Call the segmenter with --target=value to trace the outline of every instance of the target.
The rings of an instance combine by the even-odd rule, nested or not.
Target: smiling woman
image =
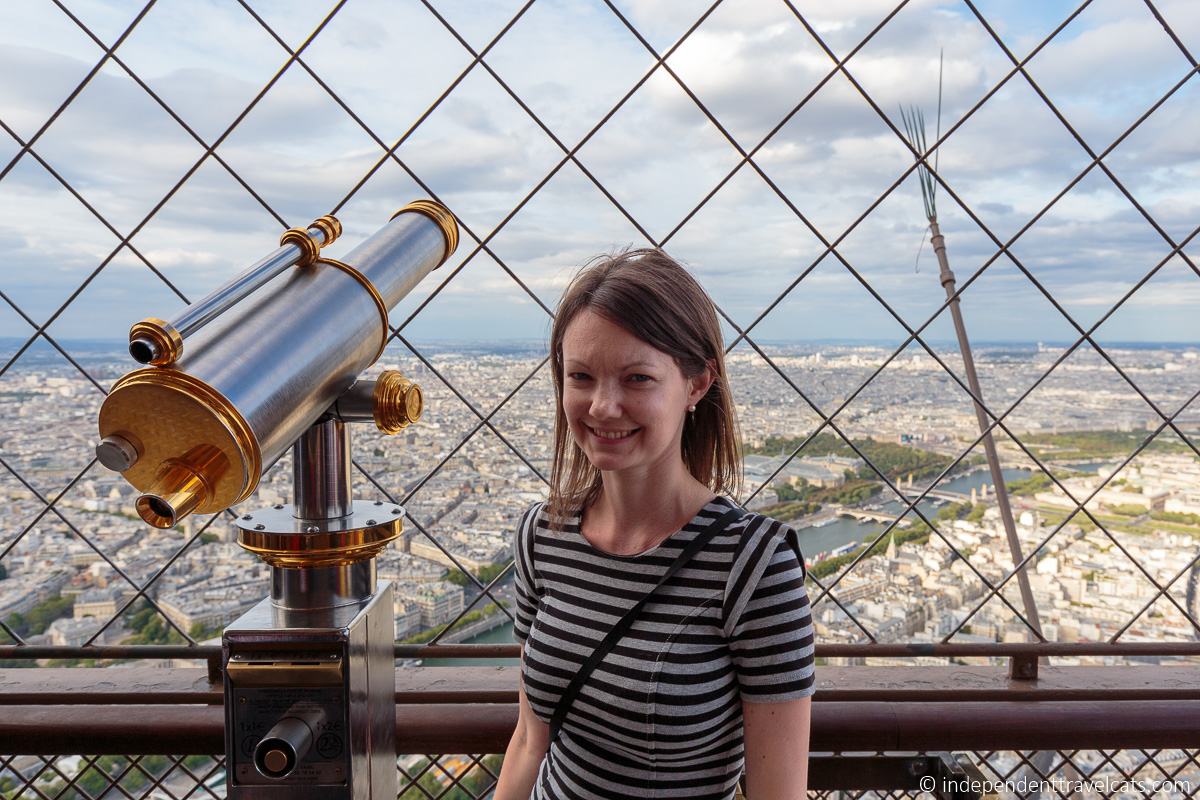
[[[517,639],[523,642],[519,722],[507,752],[496,796],[500,800],[635,797],[733,798],[742,772],[753,800],[805,796],[811,695],[815,692],[812,623],[804,582],[806,574],[794,531],[770,517],[743,511],[729,496],[740,485],[739,439],[715,308],[697,281],[660,250],[636,250],[598,260],[578,274],[561,300],[550,339],[557,401],[554,456],[550,498],[527,509],[514,540]]]

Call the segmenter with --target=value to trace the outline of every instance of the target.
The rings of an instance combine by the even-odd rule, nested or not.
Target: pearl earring
[[[696,408],[696,406],[695,405],[691,405],[687,408],[689,412],[695,412]]]

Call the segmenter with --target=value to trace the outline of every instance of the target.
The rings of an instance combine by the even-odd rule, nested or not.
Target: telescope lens
[[[167,502],[160,498],[152,495],[142,495],[136,502],[136,508],[142,519],[155,527],[162,528],[172,527],[175,523],[175,510]]]
[[[152,362],[157,355],[157,349],[150,340],[143,338],[138,338],[130,342],[129,347],[129,351],[134,360],[142,364],[148,364]]]

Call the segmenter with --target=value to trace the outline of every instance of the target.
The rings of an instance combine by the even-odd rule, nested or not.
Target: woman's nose
[[[594,419],[618,418],[621,414],[619,393],[609,388],[598,387],[592,397],[590,412]]]

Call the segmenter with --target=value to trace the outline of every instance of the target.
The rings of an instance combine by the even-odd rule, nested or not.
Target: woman
[[[738,490],[741,461],[735,411],[726,377],[721,331],[712,302],[687,272],[660,250],[635,250],[602,260],[577,274],[560,303],[550,337],[557,410],[550,497],[524,512],[514,542],[517,638],[523,643],[519,720],[505,757],[496,800],[649,797],[733,799],[743,762],[749,800],[788,800],[805,796],[811,696],[814,692],[813,630],[795,531],[763,515],[739,512],[727,493]],[[688,542],[722,519],[700,551],[651,595],[628,631],[585,678],[552,742],[550,721],[571,680],[621,617],[652,590]]]

